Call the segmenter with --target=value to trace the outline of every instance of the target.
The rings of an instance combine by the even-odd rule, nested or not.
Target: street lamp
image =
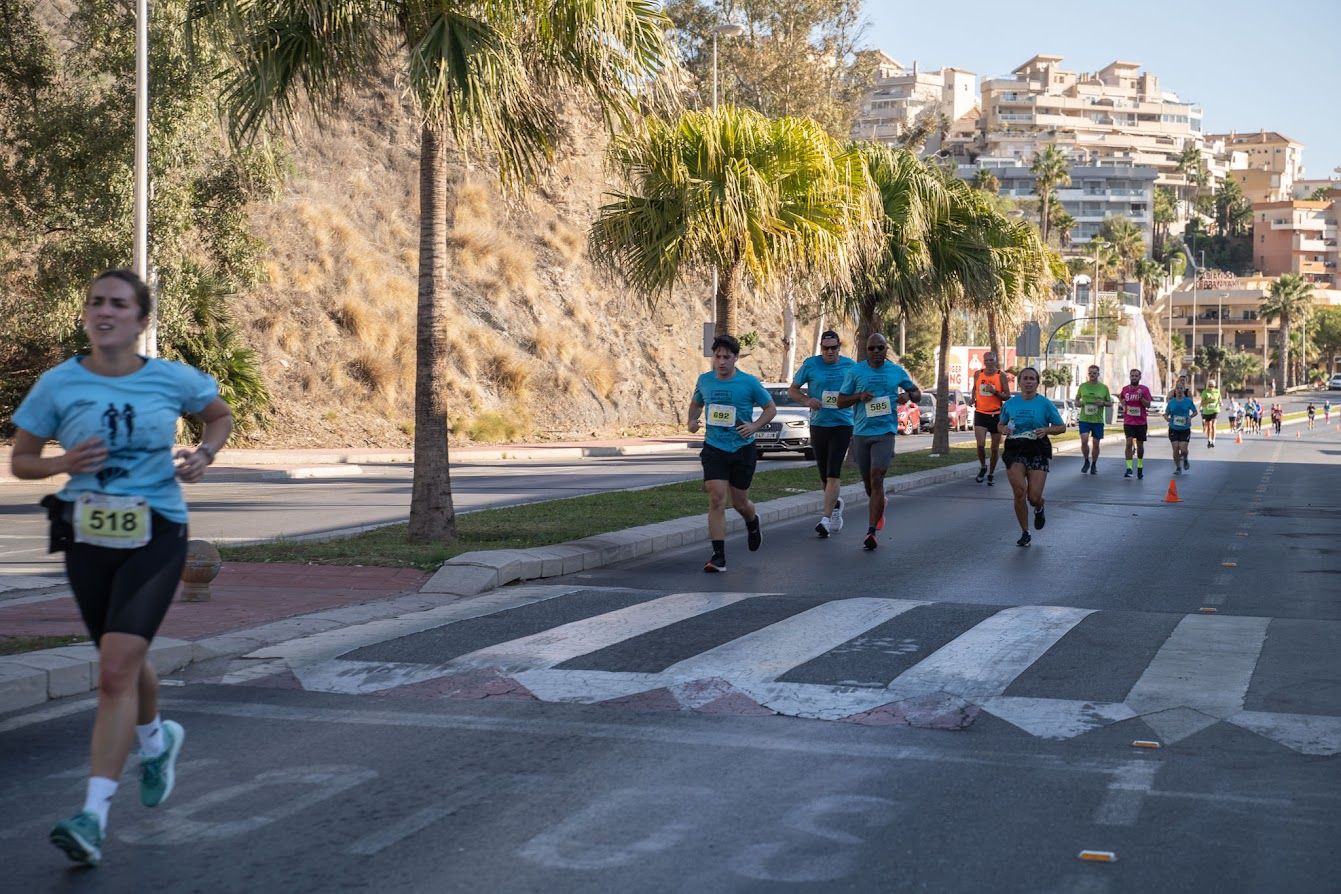
[[[712,109],[715,114],[718,109],[719,96],[718,81],[718,37],[729,38],[741,36],[744,32],[744,28],[739,25],[728,23],[715,27],[712,31]],[[716,302],[719,286],[718,272],[714,266],[712,274],[712,298],[714,333],[716,329],[717,321],[716,317],[717,309]]]
[[[136,0],[136,77],[134,151],[134,233],[133,266],[135,272],[146,284],[150,282],[148,252],[148,35],[149,23],[148,0]],[[141,353],[151,357],[157,355],[157,299],[151,286],[151,306],[149,323],[141,337]]]

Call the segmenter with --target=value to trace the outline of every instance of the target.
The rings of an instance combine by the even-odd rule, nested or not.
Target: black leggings
[[[853,433],[853,426],[815,426],[810,427],[811,445],[821,480],[841,478],[842,467],[848,452]]]
[[[151,641],[165,616],[181,579],[187,551],[187,525],[170,521],[155,513],[152,518],[153,534],[149,543],[137,549],[117,549],[72,542],[65,547],[66,571],[85,626],[96,645],[107,632],[132,634]]]

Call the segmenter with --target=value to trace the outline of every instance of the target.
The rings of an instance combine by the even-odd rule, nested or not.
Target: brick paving
[[[158,633],[178,639],[194,640],[317,611],[382,600],[409,592],[417,592],[431,574],[414,569],[361,566],[327,566],[272,563],[227,563],[211,586],[212,598],[208,603],[175,602]],[[0,635],[45,635],[54,636],[86,633],[73,600],[67,597],[7,607],[0,605]]]

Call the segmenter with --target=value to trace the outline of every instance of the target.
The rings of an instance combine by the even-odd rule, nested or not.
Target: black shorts
[[[1209,413],[1203,413],[1202,416],[1204,422],[1209,422],[1213,421],[1217,418],[1218,414],[1217,412],[1211,412]]]
[[[75,542],[67,508],[73,504],[54,501],[57,505],[50,507],[52,547],[65,551],[66,572],[83,621],[93,642],[97,644],[106,632],[129,634],[152,640],[167,613],[179,583],[186,558],[188,535],[188,525],[171,521],[156,513],[152,513],[152,537],[145,546],[134,549],[120,549]]]
[[[1171,442],[1190,442],[1191,430],[1182,430],[1168,429],[1168,437]]]
[[[1050,471],[1050,460],[1052,453],[1050,439],[1018,439],[1006,438],[1002,458],[1007,469],[1017,463],[1022,464],[1026,470],[1046,472]]]
[[[1143,442],[1147,440],[1148,428],[1148,424],[1124,424],[1124,437]]]
[[[850,445],[853,433],[853,426],[816,426],[812,425],[810,429],[810,440],[819,474],[822,480],[841,477],[841,470]]]
[[[992,414],[985,413],[975,410],[973,422],[974,427],[986,429],[989,433],[994,434],[998,433],[999,412]]]
[[[705,481],[716,480],[727,480],[732,488],[746,490],[750,487],[757,463],[757,449],[754,444],[749,444],[731,452],[705,444],[700,453],[700,457]]]

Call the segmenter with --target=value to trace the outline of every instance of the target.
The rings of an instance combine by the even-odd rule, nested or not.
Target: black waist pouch
[[[64,552],[74,540],[73,517],[73,504],[60,499],[53,494],[43,498],[39,504],[46,509],[49,521],[49,553]]]

